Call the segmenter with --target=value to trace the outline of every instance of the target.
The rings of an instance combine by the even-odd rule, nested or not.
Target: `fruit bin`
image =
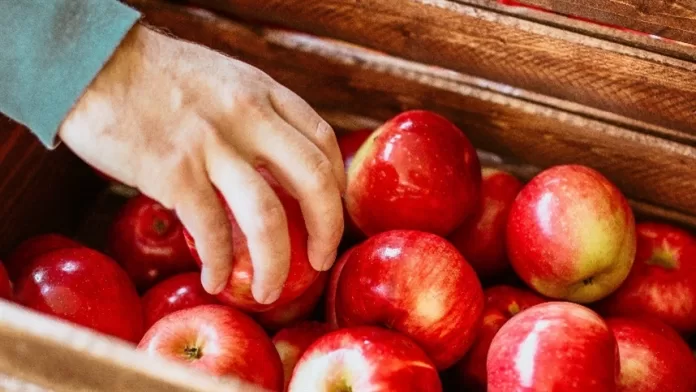
[[[425,109],[440,113],[459,126],[478,149],[483,165],[502,167],[526,181],[546,167],[567,163],[585,164],[603,173],[625,193],[638,219],[666,221],[696,231],[696,50],[696,10],[685,2],[613,1],[580,2],[551,0],[516,3],[484,0],[267,0],[193,0],[189,1],[127,0],[127,4],[142,10],[147,22],[176,36],[195,41],[255,65],[306,99],[340,132],[375,127],[396,114],[409,109]],[[144,356],[123,343],[2,301],[0,307],[0,388],[5,390],[98,391],[210,391],[237,390],[238,380],[216,380],[175,364]],[[39,233],[54,231],[77,236],[95,247],[101,246],[103,224],[123,198],[63,146],[48,153],[25,129],[4,119],[0,121],[0,259],[23,239]]]

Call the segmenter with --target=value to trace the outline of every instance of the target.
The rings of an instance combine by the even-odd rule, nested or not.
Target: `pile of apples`
[[[60,234],[47,234],[25,240],[6,259],[7,274],[0,289],[1,296],[36,310],[132,343],[138,350],[184,363],[215,376],[235,376],[270,391],[321,392],[437,391],[696,392],[696,358],[686,342],[696,331],[696,237],[680,228],[661,222],[637,222],[622,192],[599,172],[581,165],[559,165],[542,171],[525,184],[510,173],[481,165],[477,153],[463,132],[447,119],[428,111],[407,111],[377,127],[338,136],[349,180],[344,198],[345,232],[338,259],[329,271],[314,271],[307,258],[307,233],[298,202],[268,176],[286,211],[292,250],[290,273],[278,301],[262,306],[251,295],[252,266],[244,238],[228,209],[234,236],[233,274],[223,292],[213,297],[201,288],[197,247],[174,213],[141,194],[129,199],[112,222],[108,248],[96,251]]]

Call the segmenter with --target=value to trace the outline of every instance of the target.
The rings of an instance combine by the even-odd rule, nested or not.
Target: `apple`
[[[7,300],[11,300],[13,295],[12,294],[12,283],[10,280],[4,265],[0,261],[0,297]]]
[[[334,330],[338,328],[338,324],[335,307],[336,295],[338,284],[338,279],[342,270],[351,254],[358,245],[354,245],[346,250],[338,259],[334,264],[328,274],[330,274],[325,292],[325,310],[326,320],[331,329]]]
[[[627,279],[617,291],[597,305],[598,312],[606,316],[630,316],[645,317],[650,316],[660,319],[683,334],[696,333],[696,238],[687,231],[664,223],[644,222],[636,225],[637,237],[637,250],[634,264]]]
[[[481,166],[475,149],[461,130],[445,118],[428,111],[407,111],[393,118],[375,130],[362,145],[352,161],[347,174],[347,188],[345,196],[347,210],[358,228],[368,236],[381,232],[398,229],[418,230],[445,236],[462,223],[466,217],[473,213],[478,201],[481,183]]]
[[[374,326],[361,326],[337,330],[322,336],[309,346],[301,357],[294,370],[288,390],[294,392],[320,391],[325,392],[369,391],[374,392],[400,391],[441,392],[442,388],[438,373],[433,363],[419,346],[405,336],[397,332]]]
[[[108,238],[108,253],[123,267],[135,284],[139,291],[143,292],[159,281],[173,275],[197,270],[197,265],[190,253],[183,233],[183,226],[174,212],[166,208],[156,201],[144,195],[138,195],[128,200],[118,212],[110,228]]]
[[[137,348],[151,355],[170,359],[215,376],[235,376],[256,386],[273,391],[283,391],[283,369],[279,355],[270,339],[261,327],[247,315],[236,309],[221,304],[208,304],[176,311],[167,315],[155,323],[144,335]]]
[[[330,328],[324,323],[313,321],[304,321],[283,329],[273,336],[272,340],[280,356],[284,371],[285,391],[287,391],[294,368],[302,355],[309,346],[320,337],[330,332]]]
[[[486,391],[487,380],[486,373],[486,361],[489,348],[494,337],[503,325],[515,315],[529,308],[545,301],[545,299],[528,290],[505,285],[495,285],[484,290],[485,302],[482,327],[473,345],[465,357],[451,368],[450,372],[458,385],[459,389],[470,391]]]
[[[544,296],[586,304],[602,299],[617,289],[629,274],[636,252],[636,237],[634,216],[623,194],[603,175],[589,167],[577,165],[561,165],[544,170],[525,185],[516,198],[509,213],[506,235],[508,255],[513,268],[525,283]]]
[[[597,392],[616,392],[619,373],[619,358],[617,342],[611,330],[600,316],[585,306],[569,302],[552,301],[533,306],[513,317],[502,326],[491,342],[487,358],[487,366],[488,392],[530,391]]]
[[[205,291],[201,283],[199,272],[190,272],[176,275],[168,278],[158,283],[147,291],[142,297],[141,301],[143,310],[145,330],[149,329],[154,323],[163,317],[178,310],[184,309],[206,304],[214,304],[218,303],[217,299]]]
[[[474,271],[453,245],[438,235],[415,230],[393,230],[370,237],[353,251],[339,275],[335,298],[335,308],[338,326],[380,325],[401,332],[420,345],[433,361],[438,370],[448,368],[464,356],[472,344],[481,325],[484,302],[483,291]]]
[[[32,263],[24,269],[15,286],[15,301],[23,305],[40,312],[57,317],[136,344],[143,334],[143,318],[140,300],[134,286],[123,269],[112,258],[88,247],[59,249],[44,254],[34,259]]]
[[[229,282],[223,290],[217,297],[222,303],[250,312],[261,312],[287,303],[302,295],[317,278],[319,273],[312,267],[308,259],[308,251],[307,247],[308,235],[300,205],[265,169],[259,169],[260,173],[273,189],[283,205],[287,220],[290,239],[291,253],[289,273],[278,300],[270,304],[261,304],[254,299],[251,290],[253,271],[250,254],[246,242],[246,238],[221,194],[217,194],[226,210],[231,223],[232,231],[233,254],[230,262],[233,267]],[[192,255],[200,266],[201,261],[195,245],[195,241],[188,231],[183,230]]]
[[[47,233],[31,237],[25,240],[15,247],[13,251],[8,255],[5,265],[9,276],[12,281],[16,281],[22,273],[24,267],[30,264],[33,259],[45,253],[58,249],[82,247],[83,245],[76,241],[64,235],[56,233]]]
[[[674,329],[656,319],[648,317],[641,319],[622,317],[611,317],[605,319],[607,324],[612,331],[618,343],[621,371],[618,392],[659,392],[663,391],[678,392],[691,392],[696,391],[696,361],[689,347]]]
[[[364,128],[353,131],[344,133],[338,135],[337,139],[340,151],[343,159],[345,170],[347,171],[356,153],[362,145],[372,133],[374,129]],[[344,203],[343,207],[344,215],[344,237],[352,240],[364,238],[364,235],[355,224],[349,214]]]
[[[321,272],[318,277],[305,292],[295,299],[288,303],[278,306],[266,311],[254,314],[252,317],[267,330],[274,332],[300,321],[308,319],[311,315],[317,306],[325,289],[328,278],[328,272]]]
[[[481,197],[479,205],[474,214],[467,218],[448,238],[458,249],[472,266],[481,279],[489,279],[501,275],[509,270],[510,266],[507,258],[505,240],[505,232],[509,210],[512,204],[522,187],[522,183],[514,176],[502,170],[491,168],[482,168],[482,177]]]

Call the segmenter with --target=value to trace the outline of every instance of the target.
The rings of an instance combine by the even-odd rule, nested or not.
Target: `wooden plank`
[[[137,0],[138,7],[144,11],[147,22],[166,29],[172,34],[201,43],[241,59],[259,67],[322,110],[340,111],[361,115],[383,121],[403,110],[419,108],[437,111],[458,124],[478,147],[505,156],[511,156],[539,167],[571,162],[585,164],[602,171],[634,199],[696,215],[696,178],[692,175],[696,162],[696,148],[647,135],[482,88],[460,82],[456,73],[438,68],[428,67],[353,46],[300,33],[237,23],[201,10],[170,6],[148,0]]]
[[[344,40],[409,59],[439,66],[607,111],[689,133],[696,133],[696,81],[694,75],[696,64],[665,57],[633,48],[471,6],[444,0],[366,0],[357,2],[352,0],[269,0],[260,3],[254,0],[191,0],[197,4],[232,15],[280,24],[311,33]]]
[[[696,45],[696,0],[677,0],[667,1],[645,0],[586,0],[582,1],[568,0],[520,0],[521,3],[537,6],[563,14],[583,17],[600,22],[620,26],[663,37]]]
[[[220,392],[238,391],[261,392],[263,391],[237,379],[213,377],[182,365],[134,350],[132,345],[55,318],[46,316],[0,299],[0,373],[9,376],[17,382],[56,392],[177,392],[181,391]]]
[[[585,18],[579,18],[571,17],[548,10],[540,10],[538,6],[528,5],[511,5],[509,1],[485,0],[452,0],[459,3],[486,9],[519,18],[533,21],[604,40],[610,41],[656,53],[689,61],[696,61],[696,46],[686,43],[663,38],[658,38],[652,34],[638,33],[634,30],[620,29],[604,23],[590,22]]]
[[[63,145],[52,151],[45,149],[31,133],[23,127],[0,115],[0,201],[0,258],[20,241],[32,235],[50,231],[71,234],[86,211],[90,201],[104,185],[85,163],[73,154]]]

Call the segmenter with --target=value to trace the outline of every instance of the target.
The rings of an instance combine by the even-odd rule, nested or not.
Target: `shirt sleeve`
[[[29,128],[45,147],[52,149],[56,146],[56,134],[61,123],[83,92],[107,61],[140,16],[139,12],[115,0],[0,0],[0,112]]]

